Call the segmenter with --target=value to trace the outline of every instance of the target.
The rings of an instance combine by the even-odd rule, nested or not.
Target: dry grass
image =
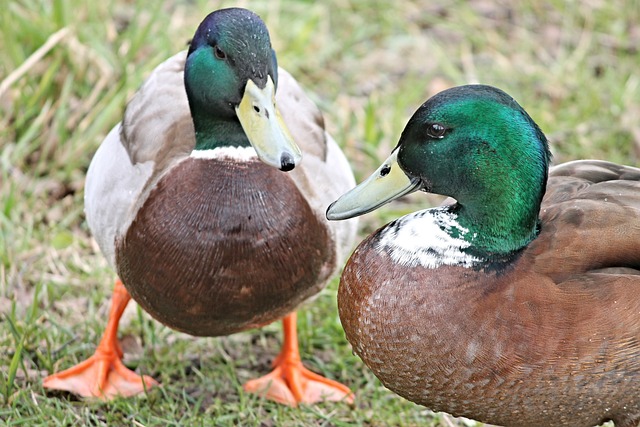
[[[599,158],[635,165],[640,164],[640,3],[636,0],[532,1],[451,1],[275,0],[229,2],[113,0],[81,4],[67,0],[22,0],[0,8],[0,305],[0,395],[3,400],[0,417],[7,425],[293,425],[377,426],[450,425],[450,421],[387,392],[350,351],[339,324],[335,308],[336,281],[299,314],[303,357],[313,369],[345,382],[358,392],[357,406],[327,405],[289,409],[242,394],[241,382],[266,370],[277,349],[279,326],[219,339],[194,339],[162,327],[132,305],[120,331],[127,339],[127,363],[157,377],[164,385],[144,398],[124,399],[108,404],[78,401],[69,395],[43,392],[41,378],[85,358],[92,352],[104,326],[113,275],[92,241],[84,222],[82,202],[84,175],[93,153],[108,130],[120,119],[125,103],[154,65],[184,47],[198,22],[213,8],[232,5],[251,7],[266,20],[282,65],[301,81],[324,111],[328,127],[345,150],[359,179],[369,174],[390,151],[411,113],[430,95],[450,85],[478,82],[499,86],[517,99],[549,135],[557,162],[580,158]],[[428,203],[423,195],[415,195],[365,218],[362,235],[403,213]]]

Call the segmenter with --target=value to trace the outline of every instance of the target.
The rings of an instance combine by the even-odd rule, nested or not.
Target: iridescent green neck
[[[502,134],[500,144],[489,150],[490,156],[483,152],[469,159],[476,169],[465,171],[473,178],[463,181],[464,186],[455,194],[458,203],[454,208],[461,226],[470,230],[463,238],[472,244],[472,249],[479,255],[503,254],[512,252],[525,246],[537,237],[540,205],[546,188],[548,154],[545,150],[545,145],[539,141],[539,135],[534,128],[523,127],[521,132],[506,132]],[[497,151],[505,151],[506,155],[494,156],[493,149]],[[520,147],[517,152],[510,151],[516,146]]]
[[[477,255],[487,257],[497,254],[506,254],[517,250],[529,244],[538,235],[538,218],[542,189],[540,183],[512,176],[504,178],[501,185],[492,188],[481,194],[467,196],[452,209],[457,214],[459,225],[469,230],[464,236],[458,236],[471,243],[470,251]]]
[[[207,150],[226,146],[249,147],[250,143],[239,121],[233,118],[227,119],[223,119],[212,117],[209,114],[201,112],[196,108],[192,108],[192,114],[196,135],[196,141],[195,150]]]

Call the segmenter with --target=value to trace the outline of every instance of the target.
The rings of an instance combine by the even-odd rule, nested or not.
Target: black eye
[[[443,137],[447,129],[442,125],[438,123],[433,123],[428,126],[428,128],[427,133],[430,137],[439,139]]]
[[[221,59],[225,59],[226,57],[226,53],[217,45],[215,45],[214,48],[214,54],[216,58]]]

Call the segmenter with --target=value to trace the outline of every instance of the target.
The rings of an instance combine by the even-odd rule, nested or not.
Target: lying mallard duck
[[[85,205],[88,223],[102,251],[123,281],[116,282],[109,324],[94,356],[77,366],[46,378],[43,386],[102,398],[138,393],[157,383],[149,377],[140,377],[123,366],[116,336],[119,319],[131,296],[156,319],[173,328],[196,336],[220,336],[262,326],[284,317],[284,344],[271,375],[247,383],[246,389],[287,404],[352,398],[347,387],[306,370],[301,364],[297,343],[295,310],[298,305],[321,290],[342,263],[355,237],[355,223],[337,226],[326,221],[323,211],[331,200],[355,184],[350,167],[336,143],[325,131],[321,113],[287,72],[277,68],[267,29],[259,17],[251,12],[235,8],[213,12],[198,27],[188,53],[180,53],[158,66],[128,105],[123,121],[112,130],[96,153],[87,175]]]
[[[402,195],[417,190],[452,196],[457,203],[409,214],[381,228],[359,245],[345,268],[338,293],[340,318],[355,351],[388,388],[408,399],[436,410],[506,426],[593,426],[612,419],[618,427],[638,426],[640,411],[640,169],[599,161],[576,161],[547,170],[550,158],[546,137],[530,117],[508,94],[490,86],[472,85],[449,89],[429,99],[411,118],[391,156],[371,177],[336,201],[326,213],[329,219],[345,219],[368,212]]]

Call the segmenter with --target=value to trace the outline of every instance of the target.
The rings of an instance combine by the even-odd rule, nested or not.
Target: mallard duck
[[[434,410],[504,426],[593,426],[612,419],[618,427],[638,426],[640,414],[640,169],[599,161],[574,161],[549,169],[550,157],[546,136],[518,103],[504,92],[491,86],[469,85],[448,89],[427,100],[409,121],[391,155],[372,176],[331,204],[326,216],[334,220],[350,218],[375,209],[396,198],[417,190],[449,196],[455,200],[442,206],[408,214],[380,228],[359,245],[344,268],[338,294],[339,314],[348,339],[356,353],[389,389],[410,400]]]
[[[324,399],[352,401],[348,387],[308,371],[301,363],[296,336],[296,306],[319,292],[342,264],[355,238],[355,223],[336,226],[325,219],[324,212],[329,202],[355,184],[349,164],[334,140],[325,132],[322,114],[289,73],[278,68],[266,26],[257,15],[244,9],[232,8],[211,12],[198,27],[188,51],[173,56],[154,70],[126,108],[123,121],[110,132],[95,154],[86,177],[85,208],[88,224],[102,252],[118,274],[109,321],[95,355],[83,363],[46,378],[43,386],[106,399],[136,394],[157,383],[151,378],[138,376],[123,365],[116,335],[120,317],[131,297],[154,318],[173,329],[197,336],[221,336],[259,327],[284,317],[284,344],[271,374],[247,383],[244,388],[285,404],[310,403]]]

